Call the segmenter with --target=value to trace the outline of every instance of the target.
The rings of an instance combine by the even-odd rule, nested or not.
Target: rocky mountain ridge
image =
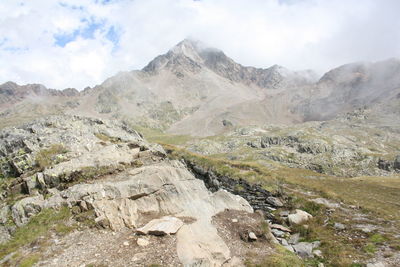
[[[126,120],[141,126],[160,129],[175,134],[187,134],[195,136],[208,136],[222,133],[232,126],[279,124],[291,125],[316,120],[329,120],[359,108],[366,108],[372,111],[375,115],[385,117],[397,112],[400,90],[400,60],[394,59],[373,63],[353,63],[336,68],[326,73],[318,80],[311,71],[294,72],[277,65],[264,69],[243,66],[235,62],[218,49],[210,48],[199,42],[185,39],[166,53],[157,57],[140,71],[122,72],[93,88],[88,88],[79,93],[72,89],[61,91],[48,90],[39,85],[17,86],[11,83],[0,85],[0,125],[4,126],[44,115],[59,114],[71,114],[102,118],[116,118]]]

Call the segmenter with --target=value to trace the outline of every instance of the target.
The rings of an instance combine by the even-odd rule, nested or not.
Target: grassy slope
[[[348,224],[357,223],[352,221],[351,215],[338,211],[333,212],[329,218],[328,226],[322,226],[327,219],[325,207],[313,205],[308,196],[298,192],[312,191],[316,196],[320,196],[337,201],[341,201],[348,205],[355,205],[361,208],[361,212],[372,218],[377,218],[391,222],[391,226],[400,227],[400,176],[386,177],[367,177],[343,178],[320,174],[309,170],[286,167],[274,162],[267,167],[262,163],[253,160],[243,161],[231,161],[223,159],[223,155],[210,157],[195,154],[173,145],[183,145],[192,138],[188,136],[172,136],[168,134],[142,131],[147,139],[161,144],[169,151],[172,158],[187,158],[203,166],[207,166],[218,173],[246,179],[252,182],[260,183],[269,190],[279,190],[283,184],[289,190],[294,207],[300,207],[315,215],[315,219],[309,223],[310,230],[298,229],[302,232],[304,240],[321,240],[323,244],[321,248],[326,256],[325,259],[310,260],[307,264],[316,265],[320,262],[324,262],[326,266],[359,266],[353,262],[362,262],[373,255],[374,251],[380,246],[387,245],[395,249],[400,249],[400,243],[391,235],[396,233],[386,233],[382,240],[376,241],[376,237],[382,238],[380,234],[373,233],[365,234],[350,230],[340,235],[333,228],[334,221]],[[273,266],[285,266],[285,262],[281,263]],[[285,257],[278,253],[277,259]],[[355,234],[358,238],[352,238]]]

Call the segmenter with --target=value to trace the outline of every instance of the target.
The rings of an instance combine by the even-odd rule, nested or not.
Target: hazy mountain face
[[[137,124],[165,130],[174,133],[203,136],[218,134],[233,126],[275,124],[291,124],[313,120],[327,120],[360,107],[366,107],[381,115],[396,112],[400,91],[400,61],[395,59],[374,63],[353,63],[339,67],[328,72],[318,80],[312,71],[292,71],[277,65],[264,69],[243,66],[235,62],[219,50],[206,47],[201,43],[188,40],[184,40],[165,54],[157,57],[140,71],[122,72],[108,79],[102,84],[79,93],[74,89],[66,89],[62,91],[47,89],[42,85],[31,85],[19,86],[11,82],[0,85],[0,118],[1,126],[8,125],[40,115],[66,113],[111,118],[122,118]]]

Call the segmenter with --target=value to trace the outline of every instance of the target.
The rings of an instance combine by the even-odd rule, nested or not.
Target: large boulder
[[[298,225],[303,223],[306,222],[313,217],[312,215],[302,210],[298,209],[296,209],[294,213],[290,214],[289,213],[288,220],[291,225]]]

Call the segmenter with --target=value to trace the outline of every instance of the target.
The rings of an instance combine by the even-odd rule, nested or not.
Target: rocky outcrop
[[[377,163],[378,168],[379,168],[386,171],[393,172],[391,171],[400,172],[400,155],[399,155],[395,157],[393,161],[383,159],[379,159]]]
[[[185,162],[195,175],[198,178],[204,181],[208,189],[212,191],[216,191],[222,189],[242,197],[247,200],[254,210],[261,210],[265,212],[266,216],[269,216],[270,211],[278,207],[282,207],[283,205],[282,201],[275,197],[268,191],[263,188],[258,184],[251,184],[246,181],[242,179],[234,179],[226,176],[216,175],[213,171],[198,165],[196,163],[186,160]]]
[[[11,218],[18,227],[23,226],[34,216],[45,209],[57,209],[63,206],[69,207],[74,214],[90,211],[94,213],[94,220],[97,225],[117,231],[128,228],[135,229],[138,233],[158,235],[175,234],[177,239],[176,251],[182,264],[186,266],[219,266],[230,260],[230,249],[218,233],[211,221],[213,216],[227,209],[252,213],[253,209],[245,199],[226,190],[218,185],[211,190],[205,186],[205,182],[195,177],[184,164],[178,161],[165,159],[165,154],[162,148],[147,143],[140,134],[121,123],[71,116],[57,116],[39,120],[16,128],[9,128],[1,131],[0,149],[3,161],[10,165],[15,160],[19,150],[23,149],[25,155],[32,159],[33,163],[27,163],[28,168],[22,169],[10,190],[20,185],[21,198],[10,206],[2,207],[1,214]],[[3,227],[7,222],[2,220],[0,230],[3,239],[7,239],[8,229]],[[261,188],[251,187],[242,182],[243,186],[262,193]],[[58,144],[56,149],[47,144]],[[62,154],[61,161],[58,153]]]

